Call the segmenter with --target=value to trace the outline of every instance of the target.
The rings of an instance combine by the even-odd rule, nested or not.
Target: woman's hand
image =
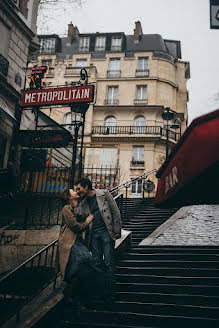
[[[91,213],[86,219],[86,221],[89,225],[90,224],[94,217],[93,213],[92,215]]]

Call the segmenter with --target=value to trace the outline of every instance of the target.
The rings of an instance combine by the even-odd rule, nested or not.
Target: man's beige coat
[[[95,189],[96,196],[98,205],[100,212],[101,215],[105,223],[107,229],[112,239],[115,240],[115,235],[121,235],[121,217],[120,212],[116,203],[112,196],[107,190],[99,189]],[[86,198],[79,204],[79,212],[82,216],[84,219],[90,214],[90,210],[89,205]],[[89,224],[89,228],[92,232],[92,221],[90,225]]]

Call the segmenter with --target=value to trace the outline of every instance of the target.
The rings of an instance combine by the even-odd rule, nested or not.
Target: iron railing
[[[148,102],[148,100],[146,99],[134,99],[134,104],[147,104]]]
[[[49,284],[53,283],[53,287],[55,289],[57,277],[61,274],[57,269],[57,258],[58,238],[48,245],[42,249],[0,279],[0,287],[1,303],[8,303],[7,310],[2,315],[0,319],[0,325],[1,325],[15,315],[18,322],[19,319],[19,313],[22,308],[45,289]],[[30,280],[30,275],[32,276]]]
[[[148,77],[149,75],[149,69],[137,69],[136,72],[136,77]]]
[[[113,44],[111,47],[111,51],[113,51],[118,52],[116,51],[120,52],[121,50],[121,45],[116,46],[118,45],[114,46]]]
[[[138,134],[153,135],[161,137],[166,137],[166,128],[164,128],[160,126],[107,126],[93,126],[92,129],[92,134],[110,135],[111,134],[120,134],[133,135]],[[179,133],[169,130],[169,138],[175,140],[175,141],[179,140],[180,136],[180,133]]]
[[[32,227],[39,229],[60,224],[61,218],[61,208],[60,193],[64,190],[70,187],[71,167],[47,167],[42,169],[28,170],[24,171],[22,175],[20,189],[15,193],[8,193],[9,191],[4,189],[7,184],[3,183],[4,187],[0,195],[0,199],[1,217],[0,226],[4,226],[8,225],[14,229],[22,227],[24,229]],[[118,166],[102,166],[98,167],[94,166],[88,166],[84,168],[83,175],[89,177],[94,188],[107,189],[113,189],[119,182],[119,175],[120,171]],[[2,182],[6,181],[7,175],[5,174],[0,175]]]
[[[127,182],[121,184],[114,188],[110,190],[111,194],[115,197],[119,192],[120,191],[125,189],[125,204],[123,204],[123,212],[122,217],[126,217],[127,211],[127,206],[128,190],[134,183],[135,185],[137,181],[145,181],[148,176],[157,172],[157,171],[158,170],[154,169],[141,175]],[[143,182],[142,185],[142,198],[144,198],[144,192]]]
[[[65,71],[65,75],[80,75],[80,72],[82,67],[66,67]],[[87,72],[89,72],[89,67],[86,67]]]
[[[107,77],[112,78],[116,77],[120,77],[121,75],[121,71],[119,70],[108,70],[107,73]]]
[[[118,105],[119,104],[119,100],[117,99],[106,99],[104,103],[106,105]]]
[[[60,273],[57,261],[58,239],[55,240],[32,256],[0,279],[0,296],[6,304],[9,299],[17,301],[11,304],[5,316],[1,316],[0,321],[0,325],[9,320],[12,316],[16,315],[16,321],[19,322],[19,314],[22,308],[45,289],[48,285],[53,284],[53,290],[56,286],[57,279]],[[123,193],[119,193],[114,198],[119,208],[121,215],[123,214]],[[30,274],[33,275],[30,280]]]
[[[0,73],[1,73],[5,76],[9,75],[8,74],[9,63],[7,59],[1,54],[0,55]]]
[[[132,160],[130,164],[132,168],[133,167],[144,167],[145,166],[145,162],[144,161]]]

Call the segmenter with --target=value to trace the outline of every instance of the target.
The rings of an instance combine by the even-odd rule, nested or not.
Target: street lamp
[[[180,119],[178,118],[176,118],[173,123],[170,127],[171,128],[175,130],[179,129],[180,131],[180,138],[181,136],[181,125],[182,123]]]
[[[163,120],[166,121],[166,159],[167,159],[169,151],[169,121],[173,119],[174,115],[173,111],[168,107],[166,107],[163,112],[162,115]]]
[[[77,147],[77,143],[79,134],[79,130],[82,125],[83,127],[84,121],[82,117],[82,114],[80,113],[75,112],[73,117],[73,112],[71,108],[71,112],[72,120],[71,124],[74,128],[74,137],[73,148],[72,159],[71,176],[71,180],[70,178],[72,188],[73,188],[75,180],[76,165]]]

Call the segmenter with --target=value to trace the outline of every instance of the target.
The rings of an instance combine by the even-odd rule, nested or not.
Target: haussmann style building
[[[92,166],[97,167],[119,167],[119,182],[122,183],[153,169],[158,169],[165,160],[166,152],[166,128],[167,122],[161,117],[166,107],[170,108],[174,114],[173,120],[167,123],[173,127],[178,123],[178,129],[169,128],[169,150],[172,149],[187,126],[187,104],[188,100],[187,81],[190,77],[190,69],[189,62],[181,60],[181,46],[180,41],[162,39],[162,35],[152,34],[144,34],[140,22],[136,21],[133,35],[127,35],[123,32],[114,33],[92,33],[80,34],[78,28],[71,23],[68,26],[68,36],[62,39],[57,35],[39,35],[40,45],[40,50],[35,53],[31,60],[27,74],[27,88],[30,79],[31,69],[36,66],[49,65],[49,72],[43,86],[50,87],[70,85],[80,79],[80,68],[86,67],[90,82],[94,82],[96,91],[94,104],[90,105],[86,118],[84,144],[84,167]],[[69,107],[61,108],[46,108],[42,111],[59,124],[70,124],[72,119]],[[132,186],[131,195],[136,196],[141,192],[141,182]],[[154,175],[149,178],[156,184],[156,179]]]

